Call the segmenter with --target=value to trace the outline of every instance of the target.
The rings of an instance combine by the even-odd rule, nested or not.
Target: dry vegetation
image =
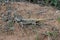
[[[10,5],[9,4],[6,4],[4,3],[0,6],[0,19],[2,19],[2,20],[0,20],[0,40],[60,40],[60,23],[57,21],[57,18],[59,18],[60,15],[60,10],[58,10],[52,7],[50,7],[50,6],[48,7],[48,6],[40,6],[36,4],[32,4],[33,3],[17,2],[17,3],[15,2],[10,4]],[[14,17],[14,13],[19,15],[16,16],[21,15],[23,18],[28,19],[28,18],[34,18],[34,19],[38,19],[41,18],[43,19],[46,18],[46,19],[51,19],[51,20],[45,20],[41,22],[41,24],[38,26],[37,25],[24,25],[24,27],[22,28],[21,25],[19,25],[19,23],[16,22],[14,22],[14,20],[12,19]],[[8,11],[9,9],[8,9],[8,5],[12,8],[10,8],[11,13],[10,14],[8,14]],[[6,19],[10,20],[10,21],[8,21]],[[8,15],[10,15],[9,17]],[[11,19],[10,19],[11,18]],[[58,19],[59,20],[59,19]],[[7,21],[7,22],[6,21]],[[9,26],[9,27],[8,27]]]

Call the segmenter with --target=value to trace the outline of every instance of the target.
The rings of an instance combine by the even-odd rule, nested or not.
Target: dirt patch
[[[1,35],[0,35],[0,40],[37,40],[38,39],[38,40],[48,40],[48,36],[44,34],[46,32],[49,31],[50,33],[51,31],[60,31],[60,27],[59,28],[60,24],[56,20],[60,16],[60,13],[59,10],[56,9],[55,8],[51,7],[50,6],[48,7],[48,6],[39,6],[38,4],[26,3],[26,2],[15,2],[10,4],[5,4],[4,2],[3,4],[0,6],[0,18],[2,18],[1,16],[3,16],[4,14],[7,14],[7,12],[9,10],[8,7],[12,7],[10,9],[11,10],[11,14],[12,18],[14,13],[18,14],[18,15],[21,15],[23,18],[28,19],[28,18],[34,18],[34,19],[38,19],[41,18],[43,19],[46,18],[46,19],[51,19],[51,20],[46,20],[41,24],[42,25],[37,27],[37,26],[27,26],[26,27],[24,26],[24,28],[20,27],[20,25],[18,23],[14,23],[14,28],[16,29],[14,30],[12,35],[11,34],[7,34],[7,33],[1,33]],[[4,28],[5,24],[7,24],[8,23],[3,21],[3,20],[0,20],[0,24],[1,24],[1,26],[3,26]],[[59,38],[60,35],[59,35],[56,40],[59,40],[60,38]],[[3,15],[2,14],[3,14]],[[59,34],[59,33],[58,33]],[[38,37],[38,38],[37,38]],[[52,39],[53,40],[53,39]]]

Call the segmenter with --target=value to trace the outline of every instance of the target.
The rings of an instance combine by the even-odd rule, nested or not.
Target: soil
[[[29,25],[28,27],[27,24],[25,28],[25,25],[23,29],[18,23],[14,23],[14,27],[15,29],[12,33],[12,35],[9,31],[8,33],[6,32],[0,32],[0,40],[48,40],[48,36],[43,33],[50,31],[48,32],[51,32],[55,30],[53,29],[57,29],[54,31],[59,31],[57,32],[58,34],[58,35],[56,39],[56,40],[60,40],[60,23],[56,20],[60,15],[60,10],[57,10],[56,8],[49,6],[41,6],[37,4],[28,3],[24,2],[13,2],[15,3],[11,2],[11,4],[7,4],[3,3],[0,7],[0,19],[2,18],[1,15],[2,14],[7,14],[7,9],[8,5],[11,6],[11,16],[13,17],[14,12],[15,13],[22,16],[23,18],[27,19],[31,18],[35,19],[39,19],[42,18],[42,19],[46,18],[47,19],[43,21],[41,25],[42,26],[33,26]],[[0,20],[0,25],[0,26],[4,27],[7,22],[5,22],[2,20]],[[54,38],[50,39],[53,40],[53,39]],[[50,19],[52,20],[47,20]],[[4,30],[3,28],[2,30]],[[38,37],[38,38],[37,39],[37,37]]]

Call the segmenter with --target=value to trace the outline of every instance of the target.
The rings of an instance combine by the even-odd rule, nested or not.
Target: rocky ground
[[[50,6],[41,6],[37,4],[27,3],[26,2],[14,2],[14,3],[11,2],[11,3],[8,3],[8,4],[7,3],[0,4],[0,40],[59,40],[60,39],[60,23],[57,20],[58,17],[60,17],[60,10],[57,10],[57,9]],[[25,18],[25,19],[33,18],[33,19],[40,19],[40,18],[45,19],[46,18],[46,20],[44,20],[39,23],[40,25],[39,26],[38,25],[24,25],[24,27],[21,27],[21,25],[19,25],[19,23],[16,22],[14,18],[18,16],[19,19],[22,16],[23,18]],[[20,16],[20,15],[22,15]],[[48,20],[49,19],[49,20]]]

